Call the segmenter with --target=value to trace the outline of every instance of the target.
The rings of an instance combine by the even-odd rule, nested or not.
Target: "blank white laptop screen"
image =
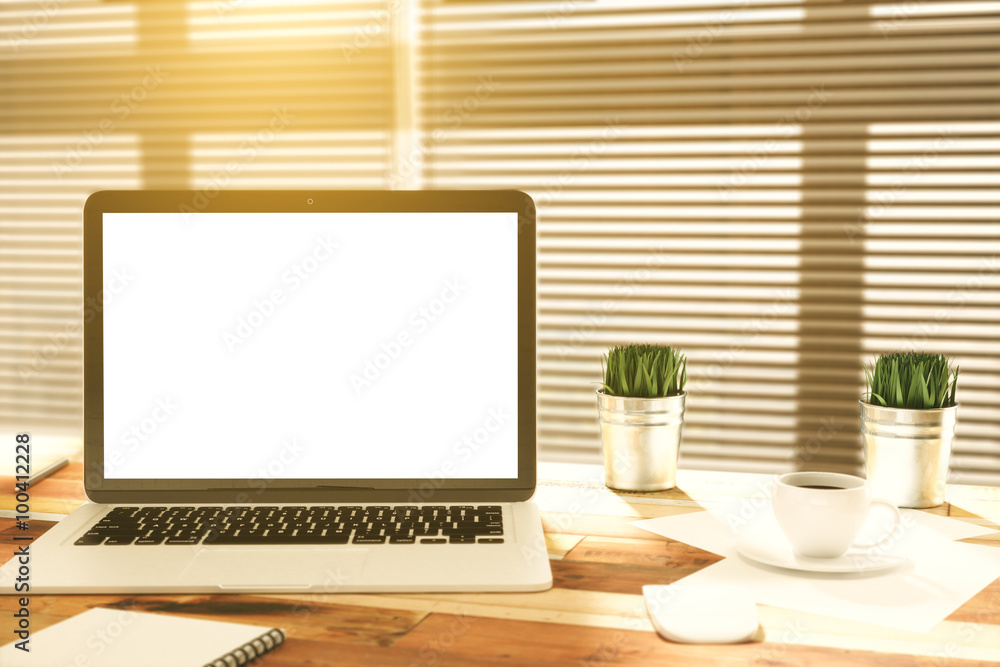
[[[112,479],[297,479],[472,478],[512,479],[517,477],[517,213],[321,213],[105,213],[103,222],[104,284],[104,425],[105,477]]]

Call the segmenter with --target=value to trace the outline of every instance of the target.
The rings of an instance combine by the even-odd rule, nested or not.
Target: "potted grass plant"
[[[933,507],[943,503],[957,413],[956,395],[958,372],[943,355],[907,352],[881,355],[871,366],[865,368],[866,392],[860,402],[860,413],[867,477],[874,496],[886,499],[900,507],[919,508]]]
[[[603,382],[597,391],[606,485],[612,489],[638,491],[655,491],[675,487],[678,453],[685,407],[686,357],[672,347],[647,344],[630,344],[611,349],[603,358]]]

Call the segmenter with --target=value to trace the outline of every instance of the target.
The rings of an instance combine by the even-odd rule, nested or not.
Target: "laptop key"
[[[413,527],[413,531],[415,535],[420,536],[428,536],[437,535],[439,531],[436,529],[431,528],[425,523],[416,523]]]
[[[261,538],[255,543],[271,545],[306,544],[324,544],[331,543],[319,535],[309,535],[301,534],[295,535],[287,533],[282,535],[269,536],[265,538]]]
[[[136,506],[119,506],[113,508],[108,512],[108,516],[115,515],[121,515],[123,514],[130,515],[134,512],[141,509]]]
[[[493,527],[489,525],[475,524],[467,522],[459,522],[450,525],[446,525],[442,531],[443,535],[503,535],[503,528]]]
[[[477,539],[485,543],[502,543],[504,531],[500,506],[299,506],[115,507],[76,542],[82,545],[103,544],[110,538],[109,544],[157,545],[162,544],[246,545],[267,544],[382,544],[449,543],[474,543]]]
[[[93,532],[97,532],[105,536],[120,535],[134,535],[141,530],[138,525],[103,525],[99,524],[93,527]]]
[[[206,531],[196,530],[182,530],[180,531],[175,531],[171,538],[182,539],[190,539],[199,540],[204,536]]]

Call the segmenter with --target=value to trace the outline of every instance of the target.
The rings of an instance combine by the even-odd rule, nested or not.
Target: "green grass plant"
[[[687,381],[686,364],[686,357],[678,351],[670,347],[648,344],[630,344],[610,349],[608,353],[602,357],[603,380],[602,385],[605,393],[613,396],[647,398],[665,397],[681,394]]]
[[[866,392],[863,399],[873,405],[904,409],[937,409],[956,405],[956,391],[959,368],[953,369],[944,355],[911,352],[882,354],[870,367],[864,367],[866,378]]]

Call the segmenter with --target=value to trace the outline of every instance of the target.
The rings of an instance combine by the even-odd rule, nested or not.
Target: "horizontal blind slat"
[[[991,3],[938,3],[932,6],[708,2],[693,1],[665,5],[522,3],[427,3],[423,18],[423,124],[432,137],[424,180],[435,187],[510,187],[533,194],[539,213],[539,439],[543,455],[570,460],[601,460],[594,393],[602,351],[635,340],[679,345],[688,353],[690,382],[681,464],[772,472],[809,464],[855,472],[861,463],[856,402],[864,388],[860,365],[878,351],[911,344],[918,335],[963,366],[963,413],[970,435],[956,443],[954,469],[1000,478],[1000,295],[998,179],[1000,175],[999,10]],[[830,414],[844,424],[820,454],[809,458],[805,445]],[[817,89],[828,92],[821,104],[808,104]]]

